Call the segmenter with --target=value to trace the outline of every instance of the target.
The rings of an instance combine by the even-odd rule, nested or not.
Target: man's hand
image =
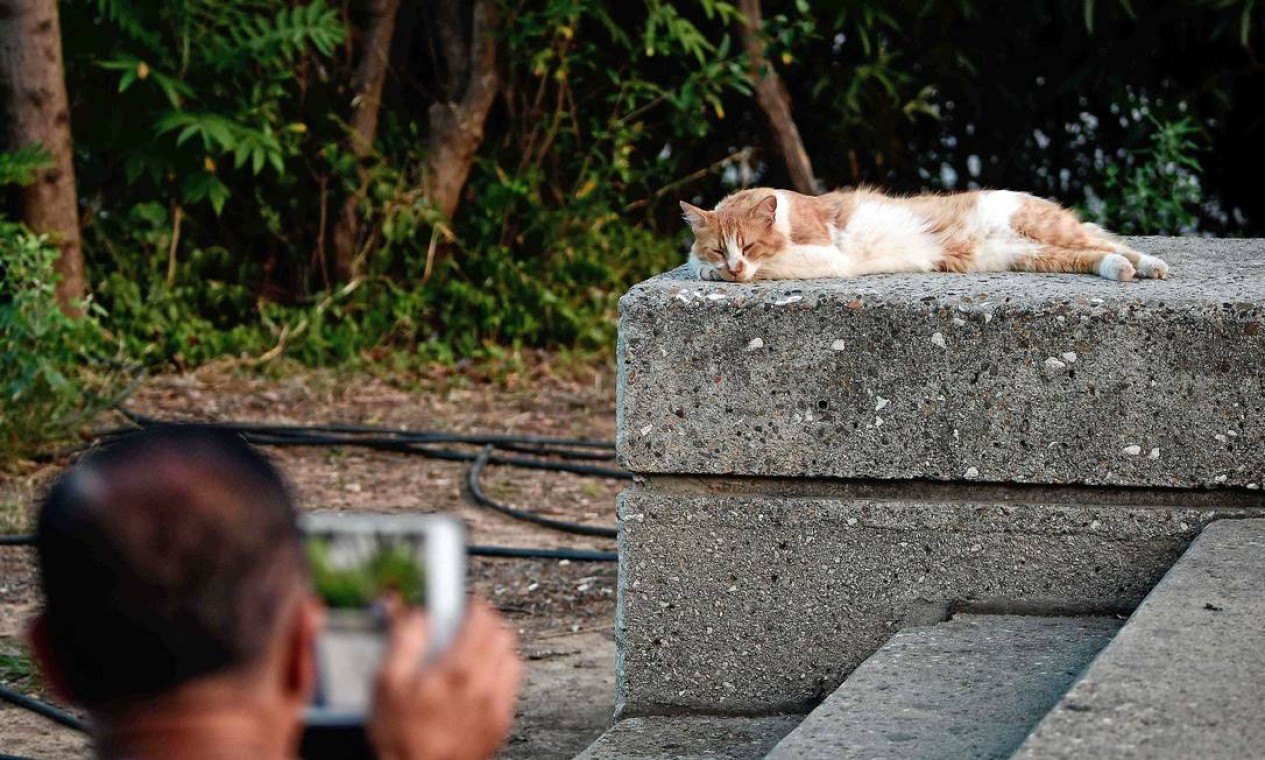
[[[472,599],[464,625],[448,650],[431,663],[422,663],[428,637],[426,621],[420,610],[397,607],[392,614],[387,652],[376,681],[374,702],[368,732],[379,758],[386,760],[473,760],[491,757],[506,739],[513,721],[522,668],[516,653],[516,638],[487,603],[480,599]]]

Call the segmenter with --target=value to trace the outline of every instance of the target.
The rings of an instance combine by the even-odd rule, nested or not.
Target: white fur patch
[[[840,250],[832,246],[816,245],[792,245],[780,253],[763,261],[760,268],[761,279],[812,279],[851,276],[855,273],[851,270],[849,258],[840,254]]]
[[[997,272],[1011,270],[1015,260],[1022,256],[1034,254],[1040,249],[1040,245],[1014,231],[1010,221],[1025,199],[1025,194],[1009,191],[984,191],[977,197],[975,210],[968,218],[966,234],[978,241],[972,269],[978,272]]]
[[[1142,254],[1141,259],[1136,266],[1138,276],[1147,278],[1166,279],[1168,274],[1168,266],[1166,262],[1156,257],[1144,254]]]
[[[727,236],[723,242],[726,255],[726,265],[731,271],[735,269],[737,264],[743,259],[743,253],[736,236]]]
[[[776,203],[773,226],[776,231],[788,237],[791,235],[791,226],[789,210],[789,199],[785,193],[781,191],[775,191]]]
[[[1126,258],[1119,254],[1112,253],[1103,257],[1098,266],[1097,270],[1099,275],[1107,279],[1118,281],[1126,281],[1131,280],[1135,272],[1134,268]]]
[[[993,231],[1009,230],[1012,217],[1022,204],[1023,198],[1022,194],[1011,191],[986,191],[977,196],[975,215],[975,221],[981,228]]]
[[[932,271],[943,252],[935,237],[927,231],[927,221],[908,208],[896,202],[881,200],[867,200],[858,204],[843,229],[831,232],[836,246],[847,259],[848,274],[856,275],[875,273],[918,272]]]

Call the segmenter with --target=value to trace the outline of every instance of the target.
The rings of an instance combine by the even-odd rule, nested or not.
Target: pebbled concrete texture
[[[1121,627],[1123,621],[1107,617],[1039,617],[996,615],[959,615],[949,622],[899,632],[863,664],[768,755],[769,760],[793,760],[828,757],[843,760],[1001,760],[1010,756],[1040,719],[1053,707],[1075,678]]]
[[[713,717],[705,716],[681,717],[631,718],[619,722],[574,760],[758,760],[803,719],[803,715],[776,715],[759,717]]]
[[[1020,760],[1048,760],[1078,758],[1173,760],[1183,758],[1222,760],[1262,757],[1265,748],[1265,604],[1265,520],[1221,521],[1209,526],[1136,611],[1119,634],[1014,755]]]
[[[634,287],[621,301],[619,447],[624,466],[639,473],[895,479],[1146,487],[1261,488],[1265,474],[1265,240],[1136,238],[1134,246],[1169,260],[1171,280],[1118,283],[1083,275],[890,275],[831,281],[736,284],[693,281],[680,269]]]
[[[1094,614],[1132,611],[1203,527],[1217,516],[1263,514],[1259,509],[1199,509],[978,502],[942,502],[684,493],[632,490],[620,496],[620,572],[617,620],[617,713],[623,716],[690,712],[742,714],[805,712],[833,691],[847,675],[903,626],[939,621],[953,609],[1051,614]]]

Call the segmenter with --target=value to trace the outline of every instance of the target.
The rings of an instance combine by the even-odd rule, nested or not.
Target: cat
[[[811,196],[785,190],[754,188],[729,195],[711,212],[681,201],[682,211],[695,236],[689,257],[689,271],[699,279],[736,282],[789,279],[844,278],[868,274],[920,272],[1057,272],[1094,274],[1123,283],[1137,277],[1165,279],[1170,268],[1163,260],[1131,249],[1126,242],[1095,224],[1081,222],[1074,213],[1053,202],[1024,193],[1001,190],[895,197],[867,188]]]

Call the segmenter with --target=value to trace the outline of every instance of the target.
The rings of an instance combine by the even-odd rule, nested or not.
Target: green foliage
[[[365,608],[389,593],[398,594],[400,598],[410,605],[420,606],[425,604],[425,574],[414,553],[406,544],[380,546],[364,562],[347,567],[337,566],[331,559],[331,548],[328,539],[310,539],[304,544],[316,591],[330,609],[350,609]]]
[[[32,452],[47,441],[65,434],[76,424],[108,404],[105,398],[118,384],[117,370],[109,363],[110,348],[99,322],[103,314],[99,306],[89,301],[86,315],[78,319],[65,315],[58,306],[55,288],[58,279],[54,268],[61,251],[44,236],[39,236],[0,215],[0,440],[0,461]],[[0,190],[12,185],[23,186],[34,182],[35,172],[48,164],[48,153],[40,146],[0,154]],[[10,503],[0,510],[0,527],[13,527],[22,514]]]
[[[329,95],[344,64],[324,42],[343,39],[346,30],[323,37],[316,31],[339,20],[325,11],[279,12],[270,29],[306,28],[283,48],[264,43],[278,35],[252,33],[274,16],[268,3],[231,2],[214,18],[193,0],[153,7],[103,0],[102,13],[123,29],[104,52],[80,54],[77,71],[90,78],[106,71],[129,104],[129,121],[148,125],[143,141],[105,132],[109,139],[91,148],[94,173],[125,179],[121,200],[99,196],[100,213],[86,225],[86,244],[97,272],[96,293],[135,356],[150,364],[194,365],[225,354],[286,355],[314,364],[374,361],[399,350],[421,362],[494,354],[503,346],[567,346],[607,350],[614,337],[617,298],[633,283],[682,260],[682,231],[675,211],[661,230],[656,214],[675,205],[675,190],[732,164],[724,156],[701,168],[689,146],[708,137],[729,96],[750,93],[743,63],[724,30],[737,19],[732,3],[708,0],[694,17],[665,2],[614,12],[595,0],[554,0],[516,14],[504,32],[509,137],[478,162],[469,183],[471,197],[453,222],[443,219],[421,194],[425,113],[386,110],[373,155],[359,162],[344,149],[343,128]],[[331,283],[323,261],[311,252],[328,236],[340,197],[358,192],[367,230],[361,245],[362,278],[348,285]],[[254,55],[248,73],[230,63]],[[133,26],[128,18],[171,19]],[[155,40],[146,29],[174,29]],[[175,56],[193,38],[202,46]]]
[[[319,0],[296,6],[263,0],[187,0],[153,3],[132,0],[96,0],[99,15],[115,23],[122,35],[67,31],[81,45],[71,64],[87,84],[118,95],[99,104],[110,145],[109,163],[120,164],[132,191],[148,188],[150,192],[185,205],[208,203],[218,216],[233,195],[234,187],[271,173],[278,178],[287,176],[287,162],[301,157],[308,126],[297,119],[296,99],[311,73],[302,66],[327,60],[347,35],[337,9]],[[108,76],[104,83],[82,67],[85,63]]]
[[[1169,234],[1188,235],[1197,233],[1204,197],[1201,179],[1202,169],[1198,156],[1203,149],[1204,132],[1190,116],[1166,122],[1148,114],[1147,119],[1152,129],[1146,146],[1129,152],[1122,160],[1106,163],[1102,168],[1102,176],[1096,190],[1090,190],[1086,205],[1086,217],[1118,233],[1141,235]]]
[[[74,426],[109,403],[109,394],[117,387],[119,371],[110,362],[110,346],[98,322],[103,313],[95,304],[88,303],[86,317],[75,318],[64,315],[56,303],[54,266],[60,251],[43,236],[36,236],[20,226],[0,219],[0,346],[5,347],[0,354],[0,460],[30,452],[48,440],[65,434]]]
[[[43,690],[44,686],[39,669],[25,646],[15,641],[0,642],[0,682],[24,694],[38,694]]]
[[[41,146],[29,146],[10,152],[0,152],[0,187],[12,185],[27,186],[34,182],[36,172],[50,164],[51,160],[47,151]]]

